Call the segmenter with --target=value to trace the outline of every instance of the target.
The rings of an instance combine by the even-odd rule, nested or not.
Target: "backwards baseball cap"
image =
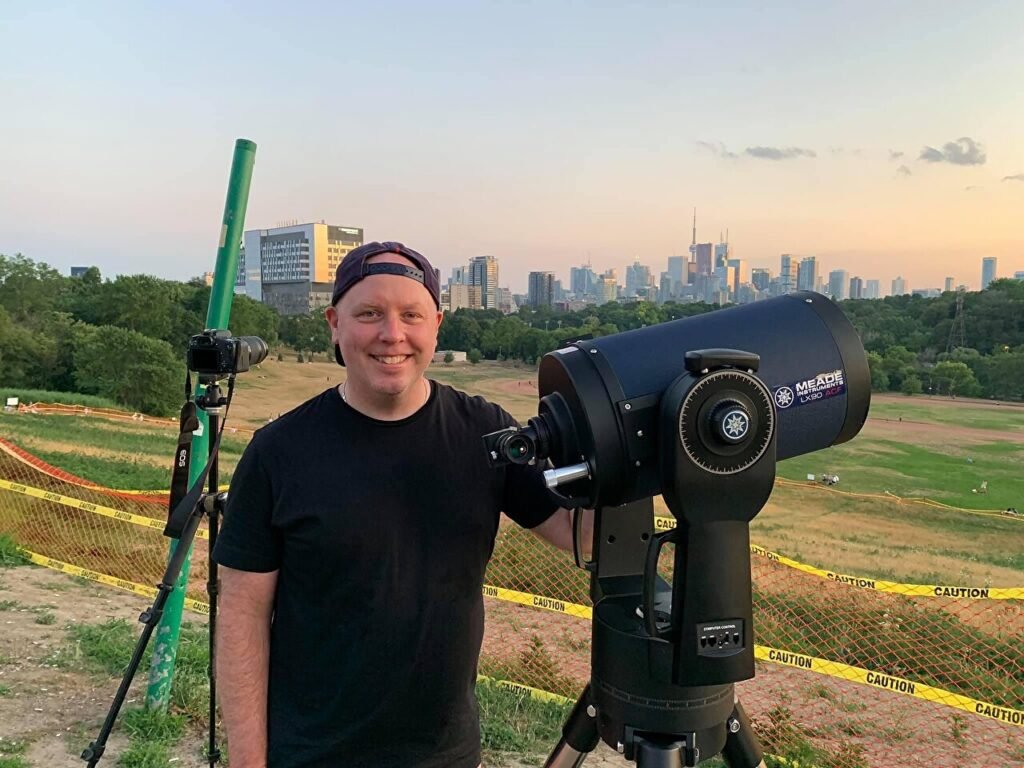
[[[415,280],[424,286],[430,294],[439,310],[440,306],[440,286],[438,276],[425,256],[399,242],[386,241],[367,243],[352,250],[346,255],[337,269],[331,302],[332,306],[355,284],[368,276],[382,274],[402,276]],[[415,266],[390,262],[368,263],[370,258],[384,253],[394,253],[403,257],[412,262]],[[335,344],[335,357],[339,365],[345,365],[339,345]]]
[[[369,276],[379,274],[387,274],[408,277],[422,284],[432,296],[436,306],[440,308],[440,288],[438,276],[425,256],[399,242],[389,241],[385,242],[370,242],[354,249],[346,255],[337,269],[331,302],[332,306],[356,283]],[[411,261],[415,266],[387,262],[383,263],[368,263],[370,258],[384,253],[394,253]]]

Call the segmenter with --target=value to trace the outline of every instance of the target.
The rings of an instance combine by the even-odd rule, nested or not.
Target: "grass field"
[[[1024,409],[985,403],[889,397],[877,398],[862,433],[849,443],[779,463],[778,476],[784,479],[751,526],[751,541],[799,561],[845,574],[915,583],[1007,587],[1024,587],[1024,519],[997,514],[1007,507],[1024,508]],[[866,592],[835,596],[817,577],[799,576],[800,582],[754,569],[759,643],[885,669],[1008,706],[1019,706],[1024,683],[1003,671],[1024,664],[1013,629],[1020,626],[1019,606],[987,604],[976,609],[961,605],[923,611],[921,604]],[[177,431],[176,427],[77,416],[0,414],[0,436],[61,468],[99,484],[123,488],[166,488]],[[345,373],[332,363],[303,364],[272,360],[243,377],[227,420],[230,426],[256,428],[343,379]],[[484,685],[478,689],[484,720],[484,741],[491,755],[512,751],[535,752],[551,745],[565,708],[538,705]],[[518,537],[502,541],[488,576],[511,573],[515,581],[496,585],[572,601],[585,599],[587,576],[528,534],[516,531]],[[561,679],[566,693],[577,690],[580,681],[564,678],[563,655],[585,651],[576,635],[529,646],[531,633],[511,619],[504,642],[511,653],[484,658],[481,669],[496,677],[530,681],[549,690]],[[500,403],[521,421],[537,413],[536,370],[531,367],[486,363],[432,367],[430,377]],[[116,647],[115,659],[125,655],[126,627],[118,623],[83,628],[72,635],[77,667],[108,675],[102,663],[105,646]],[[150,764],[143,749],[164,755],[181,729],[175,722],[132,714],[124,721],[141,766]],[[248,439],[240,433],[225,436],[221,478],[227,480]],[[902,640],[910,637],[920,649],[912,663],[883,642],[895,626]],[[773,740],[772,726],[785,731],[785,700],[760,726],[769,743],[785,744],[792,734]],[[135,528],[124,527],[124,538],[115,542],[128,550],[146,545]],[[868,763],[827,756],[817,752],[817,765],[861,766]],[[805,479],[827,473],[841,475],[834,489]],[[53,532],[74,517],[52,504]],[[83,540],[81,557],[102,557],[103,548]],[[199,702],[182,700],[177,708],[192,717]],[[11,546],[0,548],[0,561],[17,559]],[[186,676],[205,662],[198,650],[194,665],[186,661]],[[955,508],[913,503],[928,498]],[[851,730],[866,728],[847,713]],[[947,648],[973,649],[961,657]],[[987,494],[971,493],[987,481]],[[659,497],[655,511],[669,514]],[[164,541],[154,532],[161,554]],[[489,627],[500,622],[489,614]]]
[[[752,540],[786,555],[822,567],[880,578],[910,581],[1012,586],[1024,583],[1024,520],[986,516],[899,502],[896,498],[924,498],[974,510],[1024,509],[1024,408],[970,401],[876,396],[868,423],[851,442],[779,463],[779,477],[804,482],[808,474],[837,473],[841,479],[835,493],[821,487],[778,486],[767,506],[752,524]],[[166,488],[177,429],[173,427],[57,415],[0,414],[0,434],[50,463],[98,484],[119,488]],[[254,429],[344,379],[344,371],[331,362],[300,363],[271,359],[241,377],[227,425]],[[537,412],[536,369],[530,366],[486,362],[479,365],[434,365],[430,377],[496,401],[522,421]],[[222,448],[221,477],[226,484],[248,438],[242,434],[227,434]],[[987,494],[971,493],[987,480]],[[655,500],[661,514],[669,514],[660,499]]]

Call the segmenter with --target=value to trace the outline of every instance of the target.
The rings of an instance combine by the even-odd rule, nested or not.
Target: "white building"
[[[330,302],[336,269],[346,254],[363,243],[363,229],[330,225],[322,222],[310,223],[244,232],[236,279],[235,290],[274,308],[284,315],[305,314]]]

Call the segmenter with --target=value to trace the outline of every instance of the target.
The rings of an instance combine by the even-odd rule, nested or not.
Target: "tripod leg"
[[[759,741],[741,704],[736,697],[733,711],[727,721],[727,735],[725,747],[722,752],[722,756],[730,768],[765,768],[763,753]]]
[[[583,763],[587,755],[597,746],[599,739],[596,720],[596,713],[590,702],[590,685],[588,684],[573,708],[563,728],[563,735],[544,764],[544,768],[579,768]]]

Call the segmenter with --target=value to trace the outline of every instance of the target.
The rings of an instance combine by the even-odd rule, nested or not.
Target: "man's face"
[[[340,346],[348,374],[346,388],[350,391],[357,388],[362,396],[420,397],[419,382],[436,349],[437,333],[442,318],[428,290],[415,280],[400,275],[370,275],[352,286],[326,314],[332,335],[332,341]],[[370,258],[371,263],[389,262],[416,266],[404,258],[392,252]]]

